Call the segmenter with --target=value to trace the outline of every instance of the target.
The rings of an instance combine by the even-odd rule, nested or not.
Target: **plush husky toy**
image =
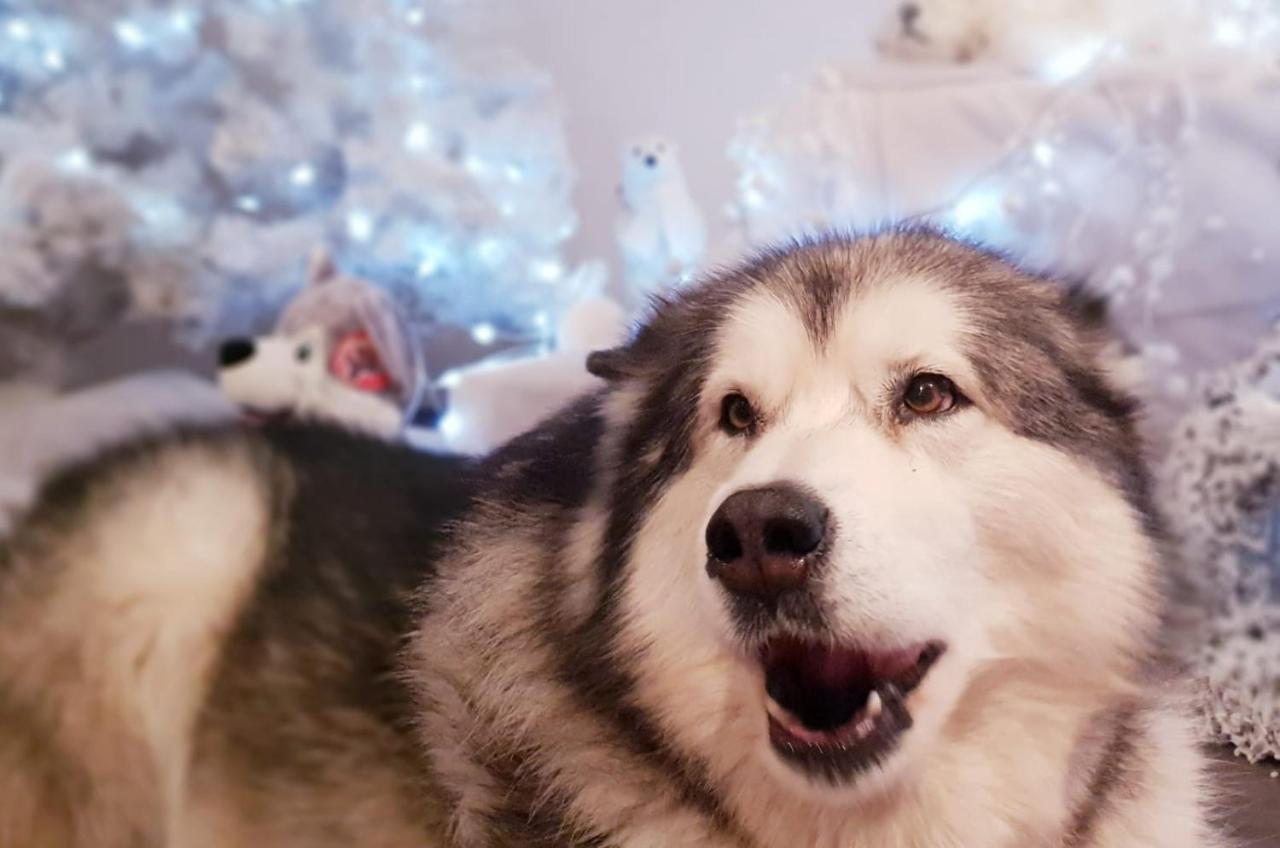
[[[287,306],[273,335],[255,338],[235,338],[224,341],[219,353],[218,382],[228,397],[242,407],[250,418],[292,416],[333,420],[352,428],[389,438],[397,438],[418,406],[426,384],[423,360],[407,324],[389,296],[368,282],[339,273],[327,254],[319,251],[310,264],[307,288]]]

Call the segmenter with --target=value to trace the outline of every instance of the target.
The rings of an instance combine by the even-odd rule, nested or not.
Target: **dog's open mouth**
[[[882,651],[836,646],[785,637],[772,639],[760,653],[765,672],[766,698],[771,743],[780,756],[803,770],[838,782],[852,777],[881,761],[895,746],[903,733],[911,727],[912,719],[905,702],[943,652],[944,646],[938,642],[927,642],[903,649]]]

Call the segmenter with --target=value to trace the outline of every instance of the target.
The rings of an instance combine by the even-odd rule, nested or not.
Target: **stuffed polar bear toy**
[[[371,283],[340,273],[327,253],[320,251],[311,259],[306,288],[285,308],[273,335],[253,338],[242,337],[225,340],[219,351],[218,382],[225,395],[242,408],[250,420],[291,416],[331,420],[360,431],[387,438],[399,438],[429,388],[421,352],[408,325],[390,297]]]
[[[706,224],[689,190],[675,143],[662,138],[636,139],[625,147],[622,157],[622,175],[618,190],[621,207],[615,226],[615,236],[622,258],[629,289],[641,301],[634,306],[643,306],[649,296],[681,282],[698,267],[706,248]]]

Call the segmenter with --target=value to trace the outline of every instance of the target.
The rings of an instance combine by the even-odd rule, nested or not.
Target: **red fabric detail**
[[[382,393],[391,390],[394,384],[390,374],[384,366],[378,350],[365,330],[355,330],[339,338],[333,348],[329,364],[330,373],[344,383],[365,392]]]

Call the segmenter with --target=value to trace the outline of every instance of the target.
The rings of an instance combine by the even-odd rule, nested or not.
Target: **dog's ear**
[[[629,347],[625,345],[609,349],[594,351],[587,356],[586,367],[589,373],[610,383],[616,383],[639,376],[639,370]]]
[[[588,372],[610,383],[649,378],[668,356],[672,344],[691,334],[688,313],[679,300],[654,294],[650,299],[648,317],[636,329],[628,342],[612,348],[595,351],[588,356],[586,365]]]
[[[330,252],[322,245],[314,250],[309,260],[307,278],[307,285],[314,286],[323,284],[334,278],[337,274],[337,269]]]
[[[1108,330],[1110,325],[1109,304],[1107,297],[1090,289],[1085,282],[1074,282],[1066,288],[1061,299],[1067,313],[1080,328],[1089,331]]]

